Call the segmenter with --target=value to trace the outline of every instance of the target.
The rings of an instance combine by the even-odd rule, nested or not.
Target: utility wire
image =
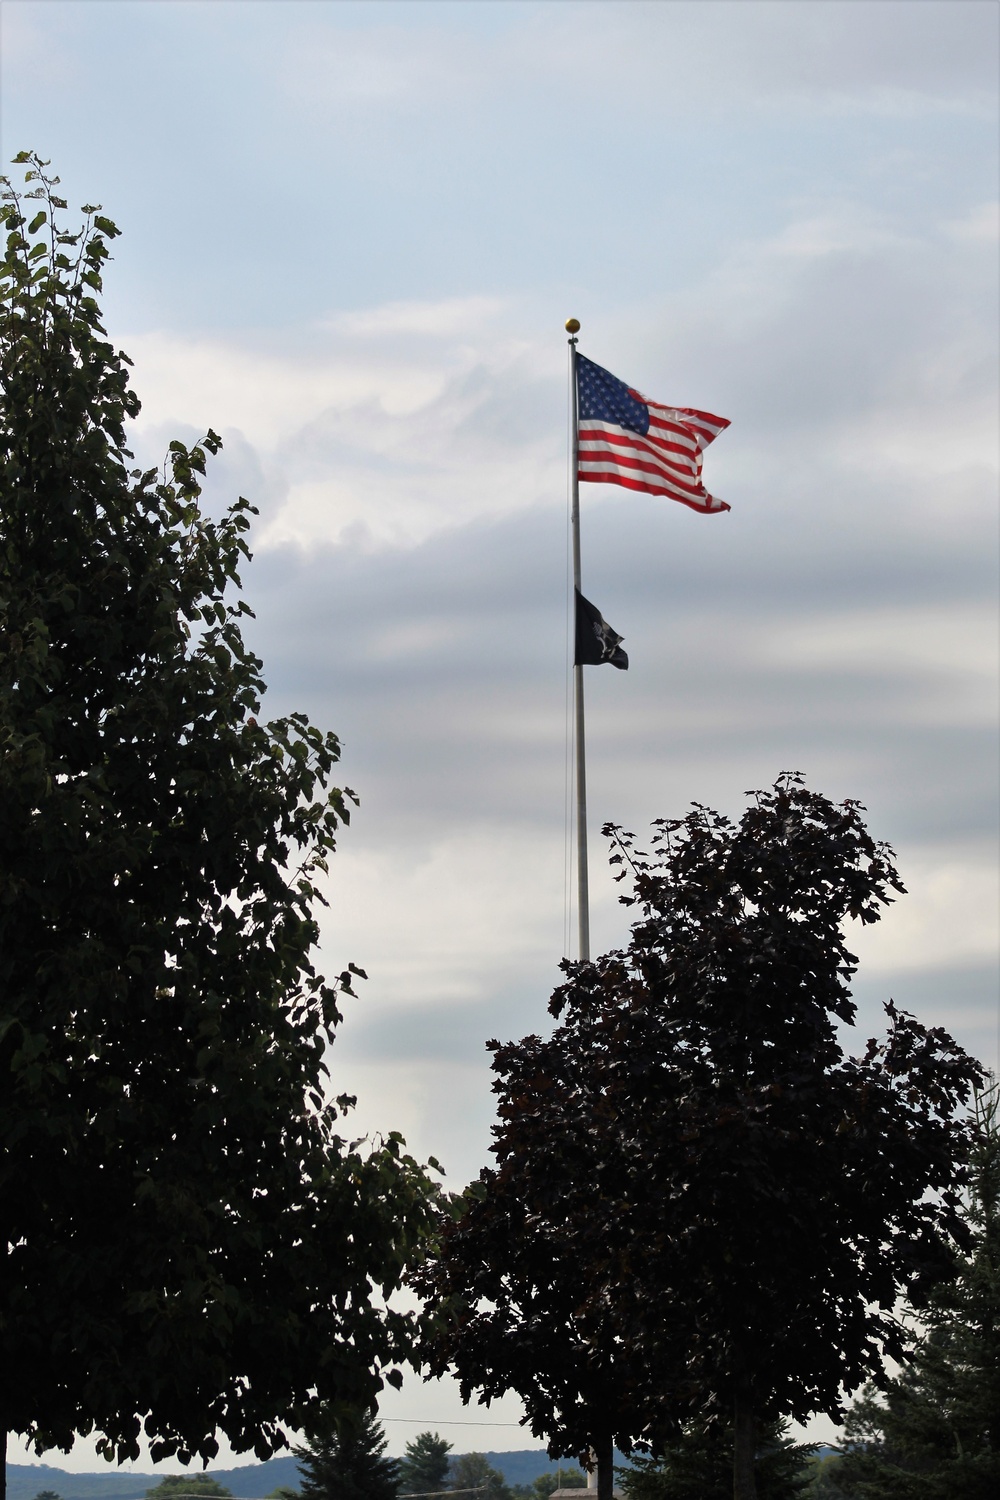
[[[479,1427],[485,1426],[506,1427],[523,1427],[523,1423],[487,1421],[481,1422],[475,1422],[464,1419],[440,1419],[420,1419],[379,1417],[379,1422],[396,1422],[420,1424],[430,1427],[445,1425],[471,1425]]]

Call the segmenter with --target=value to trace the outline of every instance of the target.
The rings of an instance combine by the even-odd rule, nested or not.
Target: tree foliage
[[[921,1335],[903,1370],[882,1395],[871,1389],[850,1409],[845,1431],[848,1448],[834,1475],[840,1494],[872,1500],[994,1500],[1000,1492],[1000,1096],[995,1086],[977,1097],[969,1215],[974,1238],[970,1253],[962,1259],[957,1280],[934,1291],[921,1319]]]
[[[587,1475],[577,1466],[565,1468],[560,1466],[554,1471],[549,1471],[537,1476],[530,1486],[518,1486],[517,1490],[533,1497],[533,1500],[546,1500],[558,1488],[585,1488],[587,1484]]]
[[[329,985],[313,968],[318,882],[354,795],[330,785],[339,742],[297,714],[261,723],[262,665],[243,642],[239,572],[251,508],[240,498],[217,523],[199,510],[200,478],[220,441],[212,432],[192,448],[172,442],[163,474],[131,468],[124,424],[139,411],[125,357],[106,339],[97,298],[115,224],[90,206],[79,234],[60,227],[61,200],[38,158],[23,155],[28,191],[3,190],[6,245],[0,270],[0,1075],[0,1220],[6,1257],[0,1306],[0,1426],[29,1435],[39,1451],[96,1430],[106,1457],[137,1458],[143,1429],[155,1458],[215,1455],[216,1432],[266,1458],[320,1401],[369,1405],[408,1343],[408,1320],[383,1306],[427,1227],[430,1183],[394,1135],[372,1148],[342,1140],[338,1121],[352,1100],[327,1100],[324,1058],[356,968]]]
[[[808,1459],[808,1484],[804,1492],[803,1500],[843,1500],[843,1493],[838,1484],[836,1477],[844,1457],[838,1450],[823,1454],[817,1454]]]
[[[716,1423],[710,1425],[686,1424],[656,1457],[633,1456],[631,1467],[617,1471],[626,1500],[728,1500],[733,1490],[733,1434],[731,1424]],[[771,1424],[758,1433],[755,1469],[759,1500],[805,1500],[810,1477],[808,1460],[813,1448],[793,1443],[788,1437],[785,1424]]]
[[[232,1491],[211,1475],[203,1474],[177,1474],[166,1476],[155,1486],[146,1491],[144,1500],[170,1500],[179,1496],[204,1496],[208,1500],[232,1500]]]
[[[459,1455],[452,1463],[449,1475],[449,1488],[456,1491],[465,1490],[477,1490],[482,1492],[483,1500],[512,1500],[512,1492],[501,1472],[491,1465],[483,1454],[476,1452]]]
[[[294,1449],[303,1476],[299,1492],[303,1500],[395,1500],[399,1485],[399,1461],[385,1456],[386,1438],[374,1412],[369,1411],[354,1420],[327,1420],[314,1424],[306,1446]]]
[[[835,1025],[855,1017],[848,984],[857,965],[841,930],[847,917],[870,924],[901,885],[890,848],[868,835],[857,802],[834,805],[790,775],[754,798],[738,825],[699,805],[684,819],[657,822],[652,857],[637,853],[631,836],[611,827],[616,860],[634,880],[626,902],[640,907],[628,947],[590,962],[570,963],[549,1008],[559,1022],[552,1036],[492,1045],[499,1116],[492,1169],[485,1169],[443,1228],[440,1256],[417,1274],[439,1322],[430,1368],[457,1372],[465,1398],[517,1391],[553,1455],[597,1450],[605,1489],[612,1439],[624,1450],[643,1437],[661,1445],[688,1422],[733,1421],[737,1451],[736,1494],[751,1494],[754,1423],[821,1411],[839,1417],[841,1396],[904,1347],[893,1308],[903,1292],[922,1302],[930,1287],[953,1271],[952,1239],[964,1234],[957,1201],[964,1136],[957,1113],[980,1069],[942,1030],[927,1030],[889,1003],[888,1036],[845,1059]]]
[[[403,1495],[435,1492],[443,1490],[447,1484],[451,1462],[448,1456],[453,1446],[435,1432],[426,1431],[418,1434],[405,1445],[404,1456],[400,1463],[400,1488]]]

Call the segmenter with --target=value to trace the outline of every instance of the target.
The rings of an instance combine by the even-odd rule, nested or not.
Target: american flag
[[[579,460],[578,477],[582,481],[611,483],[676,500],[704,514],[730,510],[730,506],[707,492],[701,480],[703,451],[729,424],[728,420],[698,410],[665,406],[649,400],[596,364],[577,353]]]

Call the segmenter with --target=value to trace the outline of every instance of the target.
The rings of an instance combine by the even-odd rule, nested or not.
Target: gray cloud
[[[592,816],[637,827],[699,799],[738,814],[744,790],[793,767],[830,795],[861,797],[877,833],[895,843],[915,893],[890,914],[861,971],[868,1008],[891,994],[957,1029],[968,1045],[990,1045],[990,871],[996,824],[994,480],[990,468],[996,343],[980,314],[989,242],[945,229],[914,238],[839,209],[742,248],[688,294],[661,303],[643,328],[626,312],[597,330],[602,360],[655,396],[710,404],[735,420],[706,458],[711,485],[734,504],[730,515],[708,519],[626,492],[585,491],[585,586],[628,643],[630,674],[588,673]],[[362,792],[363,806],[338,858],[326,948],[364,963],[373,977],[345,1024],[336,1067],[376,1088],[375,1058],[410,1068],[410,1127],[460,1175],[476,1157],[475,1136],[457,1129],[431,1081],[440,1065],[461,1070],[463,1099],[487,1084],[484,1039],[539,1027],[565,941],[563,874],[566,526],[558,490],[562,376],[528,341],[525,352],[501,363],[475,354],[457,371],[435,354],[440,383],[418,406],[395,415],[382,404],[327,409],[308,425],[304,445],[311,473],[371,472],[372,531],[263,547],[247,576],[275,707],[302,706],[344,735],[344,777]],[[416,542],[379,542],[377,508],[390,491],[400,511],[432,483],[445,495]],[[628,927],[596,841],[594,927],[603,946],[621,942]],[[291,529],[303,443],[293,430],[270,449],[267,464],[288,477],[286,512],[270,503],[266,526],[284,514]],[[977,975],[956,1009],[946,988],[920,975]],[[505,315],[513,338],[530,328],[523,305]],[[428,359],[411,333],[407,359]]]

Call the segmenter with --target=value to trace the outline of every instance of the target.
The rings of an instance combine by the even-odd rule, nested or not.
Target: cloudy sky
[[[630,671],[588,671],[595,948],[618,945],[628,931],[596,832],[607,818],[637,829],[698,799],[738,815],[745,792],[795,768],[826,794],[864,801],[873,831],[895,845],[910,894],[858,942],[862,1041],[889,997],[954,1034],[993,1067],[997,1057],[997,154],[997,7],[989,0],[450,0],[238,0],[3,0],[2,157],[31,146],[52,160],[72,204],[99,201],[124,231],[106,281],[109,329],[135,360],[138,454],[154,463],[171,436],[224,435],[208,498],[215,507],[242,491],[261,509],[245,583],[275,713],[297,707],[343,736],[344,778],[362,797],[332,874],[323,948],[329,971],[352,959],[370,973],[332,1055],[336,1087],[356,1090],[365,1128],[399,1128],[462,1185],[487,1159],[491,1105],[484,1040],[538,1030],[566,951],[566,316],[581,319],[581,350],[657,400],[706,408],[733,422],[706,457],[708,483],[733,509],[713,518],[607,486],[584,486],[584,588],[626,640]],[[440,1425],[459,1449],[523,1447],[513,1400],[473,1428],[450,1387],[411,1383],[384,1404],[395,1450],[422,1425]],[[69,1462],[94,1466],[83,1444]]]

